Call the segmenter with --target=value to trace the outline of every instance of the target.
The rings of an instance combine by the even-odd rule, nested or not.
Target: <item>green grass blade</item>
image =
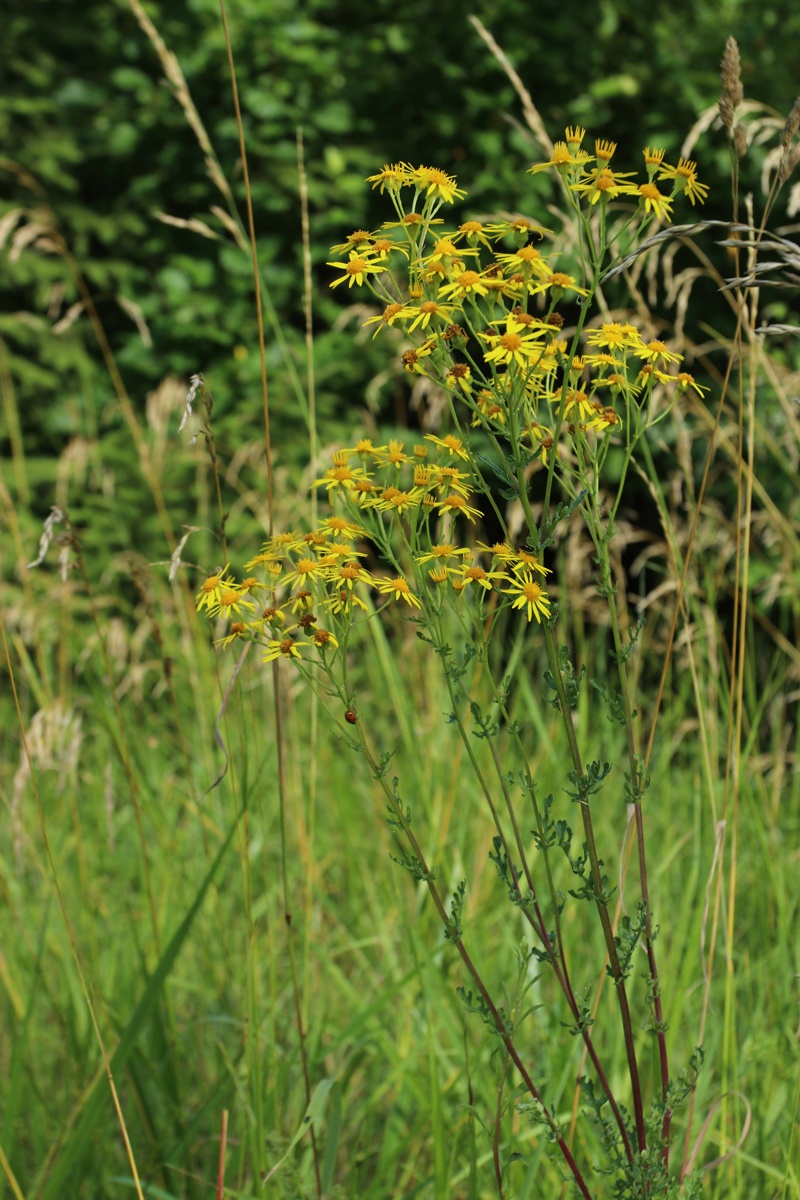
[[[140,1032],[152,1014],[161,994],[163,986],[175,963],[217,870],[232,840],[239,821],[238,815],[202,883],[191,906],[169,943],[138,1004],[121,1037],[110,1063],[112,1073],[117,1075],[128,1060]],[[40,1200],[60,1200],[65,1194],[65,1182],[88,1148],[92,1132],[107,1110],[107,1082],[103,1074],[98,1080],[89,1094],[83,1111],[71,1136],[57,1157],[52,1172],[44,1179],[36,1179],[30,1194]]]

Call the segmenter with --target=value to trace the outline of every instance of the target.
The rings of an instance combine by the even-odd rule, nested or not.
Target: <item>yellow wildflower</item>
[[[412,607],[421,608],[421,603],[412,591],[406,580],[399,576],[391,579],[387,578],[376,582],[377,589],[381,595],[394,595],[395,600],[402,599]]]
[[[549,600],[546,593],[529,572],[525,572],[521,578],[512,582],[510,587],[501,589],[504,593],[515,597],[511,606],[512,608],[522,610],[527,608],[527,619],[530,623],[532,615],[536,617],[537,622],[541,623],[542,616],[550,618]]]

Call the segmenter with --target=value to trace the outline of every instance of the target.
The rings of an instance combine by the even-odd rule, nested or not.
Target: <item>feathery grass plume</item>
[[[795,100],[780,135],[780,145],[787,151],[793,138],[797,134],[800,129],[800,95]]]
[[[780,135],[780,143],[783,148],[783,154],[779,163],[778,176],[780,183],[786,182],[800,159],[800,145],[792,145],[793,139],[800,129],[800,96],[798,96],[793,104]]]
[[[734,36],[728,36],[721,64],[721,74],[723,90],[719,103],[719,116],[729,136],[734,136],[734,127],[735,111],[737,107],[743,100],[744,95],[741,80],[741,65],[738,45]]]
[[[787,180],[800,160],[800,144],[792,148],[784,157],[781,162],[779,170],[779,177],[781,183]]]

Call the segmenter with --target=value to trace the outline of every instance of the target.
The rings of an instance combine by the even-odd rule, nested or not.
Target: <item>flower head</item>
[[[355,251],[351,251],[347,263],[341,262],[330,262],[326,265],[342,270],[344,274],[330,284],[332,289],[342,283],[347,282],[349,288],[356,284],[362,286],[365,278],[369,275],[383,272],[388,268],[380,262],[375,262],[365,253],[360,254]]]
[[[269,639],[261,660],[266,663],[282,657],[286,659],[301,658],[300,648],[308,646],[308,642],[299,642],[287,633],[287,636],[281,639]]]
[[[408,181],[421,190],[425,191],[427,196],[432,196],[448,203],[453,203],[456,198],[462,198],[466,195],[465,191],[457,187],[457,180],[438,168],[421,166],[414,170],[408,169]]]
[[[671,199],[663,195],[652,181],[640,185],[638,189],[641,201],[643,201],[646,213],[653,212],[656,217],[662,220],[670,221],[672,203]]]
[[[218,605],[222,591],[235,585],[234,581],[227,575],[228,569],[228,563],[221,570],[209,576],[204,580],[196,597],[196,606],[199,613],[204,607],[210,611]]]
[[[505,593],[515,597],[510,607],[522,610],[527,608],[527,621],[534,616],[539,624],[543,616],[548,619],[550,615],[549,599],[546,593],[529,572],[525,572],[519,579],[513,581],[509,587],[500,589]]]
[[[698,182],[696,171],[696,163],[681,157],[676,167],[665,164],[658,177],[659,181],[666,179],[673,179],[674,194],[684,192],[694,207],[696,201],[704,203],[709,191],[709,187]]]
[[[376,587],[381,595],[393,595],[395,600],[403,599],[411,607],[421,608],[421,602],[414,594],[406,580],[399,576],[376,581]]]

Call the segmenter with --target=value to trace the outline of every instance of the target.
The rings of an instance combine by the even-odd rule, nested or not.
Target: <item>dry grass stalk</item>
[[[723,89],[719,102],[719,116],[729,136],[733,136],[735,115],[735,110],[744,98],[743,88],[741,80],[741,64],[738,45],[734,37],[728,36],[721,64],[721,74]]]

